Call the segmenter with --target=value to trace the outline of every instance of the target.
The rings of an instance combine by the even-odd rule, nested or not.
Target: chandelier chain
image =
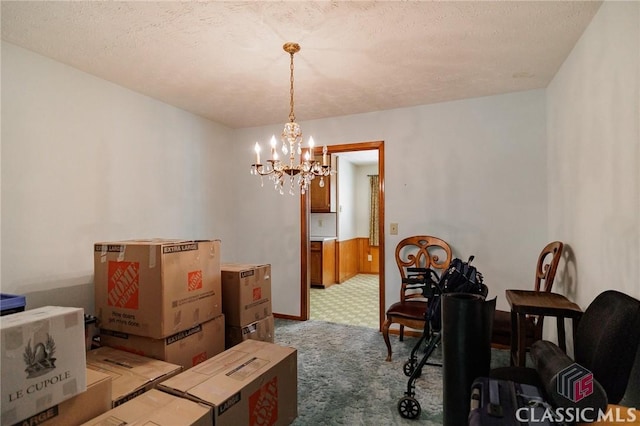
[[[289,116],[290,122],[295,122],[294,105],[294,52],[291,52],[290,55],[290,112]]]

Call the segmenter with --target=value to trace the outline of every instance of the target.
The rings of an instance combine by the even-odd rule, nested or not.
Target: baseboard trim
[[[289,320],[304,321],[302,317],[300,316],[287,315],[285,314],[273,313],[274,318],[284,319]]]

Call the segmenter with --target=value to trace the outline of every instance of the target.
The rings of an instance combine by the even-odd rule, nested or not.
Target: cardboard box
[[[225,340],[227,349],[232,347],[246,340],[250,339],[274,343],[274,319],[273,315],[269,315],[268,317],[243,327],[229,326],[226,327]]]
[[[12,425],[21,420],[41,412],[86,390],[84,323],[83,309],[67,307],[48,306],[0,317],[1,337],[0,341],[1,361],[1,425]]]
[[[271,268],[269,264],[261,265],[226,263],[221,265],[222,289],[222,304],[227,326],[244,326],[267,317],[272,314],[271,292]]]
[[[100,340],[102,345],[179,365],[186,369],[190,368],[209,358],[224,351],[225,347],[225,328],[224,315],[219,315],[218,317],[190,329],[162,339],[156,339],[108,330],[101,330]]]
[[[162,426],[213,426],[212,415],[210,407],[168,394],[154,389],[103,414],[83,424],[83,426],[114,426],[130,424]]]
[[[86,369],[87,385],[87,390],[59,404],[21,421],[19,425],[30,425],[63,426],[76,425],[89,420],[111,409],[111,376],[90,369]]]
[[[155,388],[157,384],[183,370],[181,366],[123,351],[107,347],[101,347],[87,352],[87,368],[110,375],[112,379],[112,408],[117,406],[140,395],[149,390]]]
[[[220,241],[132,240],[122,242],[98,243],[94,245],[95,305],[101,328],[160,339],[191,328],[221,315]]]
[[[246,340],[232,348],[204,362],[161,383],[159,389],[211,406],[215,426],[258,425],[270,426],[275,425],[289,425],[297,416],[297,353],[296,349],[256,340]]]

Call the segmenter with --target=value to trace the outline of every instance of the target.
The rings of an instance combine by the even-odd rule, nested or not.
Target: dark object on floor
[[[443,331],[443,419],[445,425],[460,425],[466,423],[468,415],[471,384],[476,377],[488,375],[490,370],[491,354],[491,329],[496,302],[495,298],[485,302],[484,296],[458,293],[444,294],[442,301],[443,305],[442,315]]]
[[[534,283],[534,291],[541,291],[550,292],[552,288],[559,261],[561,257],[563,248],[563,243],[559,241],[555,241],[546,245],[542,250],[538,258]],[[494,320],[491,343],[499,347],[505,348],[509,347],[511,338],[511,313],[507,311],[496,310]],[[539,316],[528,316],[526,324],[526,334],[525,347],[528,348],[536,341],[542,338],[543,317]]]
[[[625,393],[640,341],[640,301],[616,290],[608,290],[598,295],[586,309],[578,325],[574,339],[575,360],[571,358],[551,342],[540,340],[532,345],[530,354],[535,368],[511,367],[495,369],[490,372],[490,377],[530,384],[536,381],[545,392],[547,400],[555,407],[570,408],[587,407],[604,410],[608,404],[618,404]],[[572,384],[577,379],[585,380],[587,391],[579,395],[573,395],[574,389],[568,389],[562,381],[566,378]]]
[[[469,264],[474,257],[470,257],[469,262],[463,262],[458,259],[454,260],[439,282],[427,278],[427,286],[424,295],[428,300],[423,334],[412,350],[408,361],[404,364],[403,371],[409,378],[405,395],[398,402],[398,411],[403,418],[414,419],[420,417],[421,407],[415,396],[415,382],[422,374],[422,370],[425,365],[441,366],[427,361],[441,342],[441,336],[447,333],[456,334],[463,334],[464,345],[474,352],[476,360],[471,362],[456,363],[454,357],[450,355],[452,365],[450,372],[452,383],[461,377],[465,380],[467,371],[474,372],[465,383],[463,393],[468,392],[471,380],[478,375],[488,373],[490,360],[490,330],[495,303],[495,299],[490,302],[483,303],[489,289],[482,283],[482,276]],[[431,273],[426,270],[413,268],[409,277],[431,277]],[[478,366],[478,360],[482,360],[483,368],[465,368],[468,364]],[[477,344],[478,339],[485,341],[486,353]],[[419,363],[417,355],[419,350],[424,350],[424,354]],[[468,407],[468,397],[463,403]],[[450,343],[450,347],[456,347],[456,343]],[[459,339],[450,338],[452,342]],[[486,329],[482,329],[484,324]]]
[[[389,327],[394,323],[400,324],[399,340],[403,342],[405,326],[417,330],[423,330],[425,326],[425,313],[427,309],[427,300],[425,296],[429,291],[430,281],[438,281],[440,277],[409,278],[408,269],[415,268],[427,269],[441,274],[448,268],[452,258],[452,252],[448,243],[436,237],[430,236],[415,236],[406,238],[399,242],[396,248],[395,256],[401,279],[400,301],[391,305],[386,313],[386,319],[382,327],[382,331],[387,350],[387,362],[392,360],[392,351],[389,336]]]
[[[473,382],[471,389],[471,409],[468,422],[469,426],[490,426],[519,425],[518,419],[518,412],[524,408],[527,418],[541,419],[535,423],[541,426],[556,424],[549,421],[543,421],[545,411],[550,405],[545,401],[543,392],[540,388],[535,386],[509,381],[480,377]]]

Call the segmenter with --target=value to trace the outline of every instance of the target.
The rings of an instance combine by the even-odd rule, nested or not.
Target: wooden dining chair
[[[552,288],[558,265],[562,255],[563,243],[559,241],[555,241],[546,245],[542,250],[538,258],[534,283],[533,290],[540,291],[550,292]],[[506,348],[510,347],[511,335],[511,313],[508,311],[495,310],[491,344],[495,347],[500,348]],[[544,316],[527,316],[525,327],[525,351],[536,341],[542,339],[542,333]]]
[[[383,337],[388,351],[386,361],[392,361],[392,351],[389,336],[389,327],[395,323],[399,324],[399,340],[403,341],[405,327],[418,330],[422,333],[425,325],[425,314],[427,307],[427,300],[421,290],[414,285],[407,285],[406,280],[408,276],[408,268],[429,268],[441,275],[448,268],[452,258],[452,252],[449,244],[439,238],[431,236],[413,236],[404,239],[398,243],[395,253],[396,262],[399,269],[401,281],[400,300],[390,306],[386,313],[386,319],[382,328]]]

